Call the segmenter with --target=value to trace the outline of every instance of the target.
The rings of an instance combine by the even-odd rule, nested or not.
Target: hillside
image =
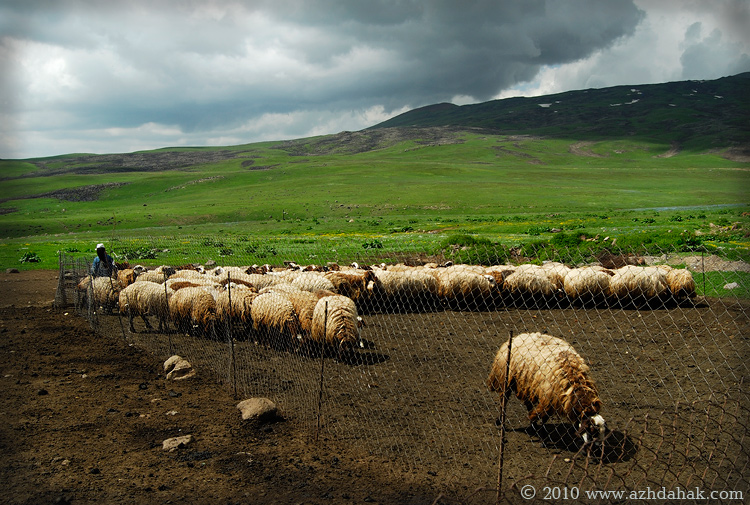
[[[370,129],[401,127],[452,126],[490,129],[502,134],[530,134],[589,141],[622,138],[679,145],[681,149],[697,151],[730,147],[747,154],[750,132],[750,72],[709,81],[687,81],[648,85],[614,87],[573,91],[532,98],[511,98],[461,106],[445,103],[427,106],[410,111],[374,126]]]
[[[747,257],[749,166],[747,75],[715,81],[581,91],[534,99],[512,99],[461,107],[445,104],[419,109],[367,130],[291,140],[205,148],[172,148],[106,155],[73,154],[26,160],[0,160],[0,265],[7,267],[39,258],[39,265],[55,268],[58,251],[86,251],[106,237],[133,240],[119,245],[120,252],[178,263],[205,249],[222,257],[241,251],[252,252],[254,262],[268,261],[285,249],[336,241],[335,249],[384,253],[415,249],[421,254],[481,239],[513,249],[539,241],[574,239],[575,246],[588,247],[597,236],[624,246],[648,243],[650,252],[705,243],[731,257]]]

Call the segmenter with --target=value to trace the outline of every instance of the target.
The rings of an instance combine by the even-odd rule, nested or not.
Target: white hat
[[[99,243],[99,245],[98,243],[96,247],[97,251],[99,249],[105,249],[105,247],[103,243]]]

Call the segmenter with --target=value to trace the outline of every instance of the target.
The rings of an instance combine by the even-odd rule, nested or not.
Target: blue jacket
[[[111,256],[107,254],[106,257],[106,263],[101,260],[98,256],[94,259],[91,270],[93,277],[110,277],[117,273],[117,269]]]

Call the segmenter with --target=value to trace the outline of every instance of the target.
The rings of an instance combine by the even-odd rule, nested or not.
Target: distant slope
[[[679,145],[682,150],[704,150],[729,147],[747,150],[750,141],[750,72],[708,81],[687,81],[648,85],[627,86],[582,90],[529,98],[518,97],[462,106],[445,103],[427,106],[407,112],[370,128],[445,126],[491,129],[498,133],[539,135],[580,140],[601,140],[617,138],[631,138]]]

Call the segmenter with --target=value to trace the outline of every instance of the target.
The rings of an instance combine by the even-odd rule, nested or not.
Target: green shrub
[[[383,244],[380,240],[376,239],[372,239],[374,240],[367,241],[362,244],[363,249],[381,249],[383,248]]]
[[[27,252],[18,260],[22,263],[37,263],[41,261],[41,259],[36,252]]]

